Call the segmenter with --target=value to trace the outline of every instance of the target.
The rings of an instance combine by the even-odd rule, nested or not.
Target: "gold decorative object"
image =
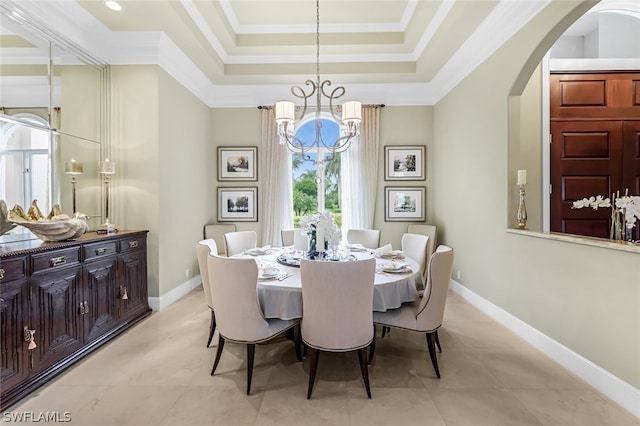
[[[26,214],[21,206],[17,205],[8,213],[8,221],[24,227],[28,229],[39,238],[44,241],[60,241],[74,239],[84,234],[88,228],[88,216],[80,213],[76,212],[73,217],[61,213],[59,204],[54,205],[48,216],[44,217],[37,205],[37,200],[34,200]]]
[[[5,201],[0,199],[0,235],[3,235],[17,226],[17,224],[13,223],[8,220],[8,209]]]
[[[519,229],[526,229],[527,215],[526,207],[525,202],[525,186],[527,183],[527,170],[517,170],[517,184],[519,187],[519,204],[517,212],[517,224]]]

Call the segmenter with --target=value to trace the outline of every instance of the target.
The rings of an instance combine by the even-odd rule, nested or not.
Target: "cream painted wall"
[[[411,186],[416,187],[426,186],[426,222],[419,222],[434,224],[434,194],[435,190],[434,179],[433,144],[433,106],[408,106],[404,107],[386,106],[380,111],[380,132],[379,171],[376,208],[376,212],[374,220],[374,229],[381,229],[381,245],[391,243],[396,250],[401,248],[401,235],[406,232],[408,223],[420,223],[418,222],[385,222],[385,187]],[[427,178],[423,181],[384,181],[385,161],[384,147],[391,145],[421,145],[426,146],[426,164]]]
[[[200,274],[195,254],[195,245],[203,236],[203,225],[209,221],[212,202],[210,189],[215,175],[212,173],[211,160],[214,154],[214,149],[211,143],[210,108],[203,103],[163,70],[159,70],[159,180],[159,230],[159,295],[164,294],[191,277]]]
[[[217,223],[217,195],[218,187],[258,187],[258,222],[235,222],[238,231],[255,230],[258,236],[258,244],[263,245],[260,240],[262,233],[261,221],[268,220],[264,213],[260,179],[264,172],[260,166],[260,161],[258,161],[258,181],[248,181],[236,182],[226,181],[218,182],[217,148],[223,146],[258,146],[258,158],[262,154],[261,137],[261,110],[254,108],[216,108],[211,110],[211,133],[212,151],[209,159],[212,175],[212,184],[209,189],[211,198],[210,211],[210,222]]]
[[[111,214],[113,223],[121,230],[149,230],[147,242],[148,286],[150,297],[157,297],[160,293],[159,283],[160,277],[159,263],[160,209],[165,208],[161,203],[160,190],[159,135],[160,131],[159,114],[159,67],[152,65],[145,66],[111,66],[112,99],[112,138],[111,159],[116,162],[116,172],[112,181]]]
[[[583,14],[587,5],[580,6],[580,2],[554,1],[544,10],[435,106],[434,181],[439,183],[434,202],[436,223],[443,225],[442,241],[456,249],[454,272],[461,271],[461,284],[633,386],[640,389],[640,259],[639,254],[506,233],[505,227],[516,167],[509,167],[508,98],[524,66],[533,70],[553,41],[544,37],[553,29],[559,34],[570,22],[554,27],[568,14]]]
[[[172,290],[199,273],[195,253],[195,245],[202,237],[202,227],[210,219],[212,178],[211,159],[213,151],[210,138],[210,109],[158,66],[112,66],[112,103],[113,131],[111,155],[117,167],[112,186],[112,221],[119,229],[148,230],[148,263],[149,297],[158,297]],[[184,273],[189,269],[189,277]]]

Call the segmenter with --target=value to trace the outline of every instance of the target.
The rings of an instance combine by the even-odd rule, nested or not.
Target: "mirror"
[[[0,199],[5,200],[9,210],[17,203],[27,210],[33,199],[37,199],[41,212],[46,215],[54,204],[60,204],[63,213],[73,214],[71,175],[65,174],[65,163],[73,159],[83,164],[83,173],[76,176],[76,210],[90,216],[89,229],[94,231],[102,222],[102,181],[97,170],[101,155],[106,122],[105,113],[108,65],[100,63],[86,54],[79,48],[56,36],[55,31],[32,19],[14,4],[0,6],[0,148]],[[20,226],[0,237],[0,243],[36,237]]]

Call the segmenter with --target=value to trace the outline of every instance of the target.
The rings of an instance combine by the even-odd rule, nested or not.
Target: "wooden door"
[[[146,251],[138,249],[120,255],[119,264],[121,268],[119,282],[123,288],[122,293],[126,288],[127,299],[119,299],[119,318],[133,317],[141,313],[149,310],[147,299],[147,276]]]
[[[623,124],[623,188],[629,190],[629,195],[640,195],[640,121],[625,121]],[[631,237],[635,240],[640,240],[640,225],[637,221]],[[637,94],[640,98],[640,93]]]
[[[27,347],[29,343],[24,341],[24,327],[29,325],[24,323],[24,318],[28,317],[28,287],[26,278],[8,281],[0,280],[0,386],[3,395],[26,380],[29,374],[28,357]],[[7,268],[6,264],[14,260],[10,258],[9,262],[3,262],[3,268]]]
[[[32,329],[36,329],[35,340],[37,347],[30,351],[33,363],[32,374],[50,367],[67,356],[81,348],[83,339],[81,322],[82,316],[79,311],[82,300],[81,270],[80,266],[76,266],[32,276],[30,281],[32,294],[31,313]]]
[[[629,195],[640,195],[640,73],[634,72],[600,73],[552,74],[550,80],[550,101],[552,142],[550,151],[551,175],[551,231],[606,238],[610,235],[611,209],[571,209],[573,201],[587,197],[600,195],[610,198],[614,192],[623,194],[628,187]],[[635,229],[636,240],[640,231]]]
[[[551,231],[608,238],[610,223],[611,209],[572,209],[573,201],[592,196],[601,195],[606,198],[611,196],[612,192],[622,187],[622,122],[614,121],[597,121],[593,122],[551,122],[552,137],[551,152],[551,183],[552,187],[551,200]]]
[[[84,334],[85,342],[91,341],[103,335],[117,325],[117,305],[116,301],[118,288],[116,261],[116,256],[111,256],[106,258],[86,263],[83,268],[84,280],[85,284],[83,290],[83,300],[85,311],[83,315],[84,321]]]

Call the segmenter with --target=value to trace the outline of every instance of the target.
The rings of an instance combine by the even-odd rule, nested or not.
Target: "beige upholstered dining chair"
[[[255,344],[264,342],[293,328],[294,333],[294,346],[298,360],[303,361],[300,350],[299,329],[300,320],[265,319],[258,303],[256,283],[258,278],[258,268],[254,259],[220,257],[215,255],[208,255],[208,266],[211,288],[219,335],[218,347],[211,374],[214,375],[226,340],[247,345],[247,395],[250,394],[255,350]]]
[[[347,232],[347,244],[360,244],[366,248],[373,249],[379,248],[380,238],[380,230],[370,229],[349,229]]]
[[[294,245],[295,237],[296,232],[300,233],[300,229],[296,228],[297,229],[285,229],[281,230],[281,237],[282,245],[283,247],[292,246]]]
[[[449,284],[453,267],[454,251],[449,246],[440,245],[430,259],[427,270],[427,282],[423,297],[417,301],[407,304],[403,304],[400,308],[389,310],[385,312],[374,312],[374,324],[394,328],[409,330],[426,333],[426,341],[433,367],[438,378],[441,378],[436,357],[435,346],[437,335],[437,330],[441,327],[444,313]],[[375,340],[371,348],[375,349]]]
[[[367,347],[372,343],[374,330],[372,318],[375,269],[375,258],[350,262],[323,262],[302,260],[301,267],[303,314],[301,332],[303,343],[310,348],[310,370],[307,399],[310,399],[317,371],[319,351],[338,352],[358,351],[361,372],[368,397],[371,398],[368,374],[367,355]]]
[[[427,262],[429,258],[428,255],[428,248],[430,237],[420,234],[404,233],[401,239],[401,246],[403,254],[417,262],[419,266],[423,285],[425,284],[425,278]]]
[[[430,259],[431,255],[433,254],[434,250],[437,245],[437,227],[434,225],[410,224],[407,229],[408,233],[425,235],[429,237],[427,252],[427,259]]]
[[[209,348],[216,328],[216,322],[210,286],[207,261],[209,254],[217,255],[218,254],[216,242],[212,239],[206,239],[199,241],[196,245],[196,251],[205,298],[207,305],[211,311],[210,330],[207,343],[207,347]]]
[[[227,256],[231,256],[241,254],[247,250],[252,249],[257,247],[257,235],[255,231],[239,231],[235,232],[224,233],[224,237]]]
[[[205,224],[203,228],[203,239],[213,239],[218,247],[218,254],[226,256],[226,247],[224,239],[224,234],[230,232],[236,232],[236,224]]]

